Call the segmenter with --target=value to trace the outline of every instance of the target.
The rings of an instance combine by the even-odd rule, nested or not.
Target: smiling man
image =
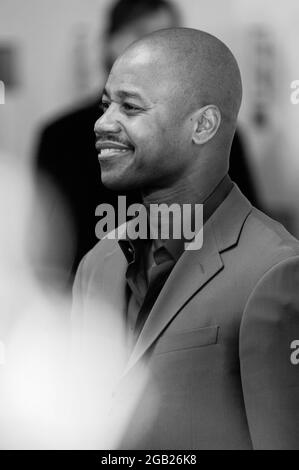
[[[196,251],[184,250],[184,239],[131,240],[127,230],[132,221],[122,227],[124,236],[119,241],[110,236],[103,239],[81,262],[74,286],[73,323],[97,334],[97,330],[89,324],[92,309],[100,336],[102,310],[96,307],[105,299],[123,324],[129,354],[121,381],[128,382],[141,365],[147,365],[148,384],[136,406],[120,447],[135,449],[222,449],[299,448],[299,369],[290,361],[292,341],[299,337],[299,243],[280,225],[253,207],[228,176],[229,155],[242,95],[242,85],[238,65],[230,50],[215,37],[200,31],[183,28],[173,28],[154,33],[133,44],[116,61],[108,78],[102,100],[104,113],[94,125],[103,183],[110,189],[141,189],[145,208],[157,203],[185,205],[204,204],[203,246]],[[126,395],[118,397],[117,403],[126,403]],[[159,227],[160,219],[153,222]]]
[[[170,41],[168,46],[172,54],[168,55],[160,43],[160,35],[150,36],[148,40],[131,48],[115,64],[108,79],[102,101],[105,112],[95,126],[103,183],[110,188],[138,188],[153,195],[153,189],[174,190],[186,178],[195,179],[196,194],[191,197],[196,202],[201,201],[227,172],[229,152],[235,129],[237,115],[241,98],[241,80],[237,65],[229,50],[219,42],[218,50],[213,51],[213,57],[205,61],[204,57],[199,60],[200,54],[192,44],[190,36],[172,46]],[[213,173],[207,161],[207,153],[214,153]],[[222,65],[222,55],[226,57],[230,65],[225,72]],[[203,35],[202,42],[211,47],[209,43],[214,41],[207,35]],[[196,158],[199,147],[203,158]],[[211,83],[211,78],[215,73],[219,75]],[[200,173],[202,181],[198,186],[198,173]],[[209,95],[214,97],[211,105],[208,100]],[[205,173],[209,171],[209,179],[205,181]],[[193,202],[188,194],[185,202]],[[208,149],[204,148],[204,144],[210,140]],[[216,139],[211,140],[219,128]],[[220,103],[224,111],[220,115]],[[184,31],[187,37],[186,29],[172,31]],[[182,188],[185,193],[185,181]]]

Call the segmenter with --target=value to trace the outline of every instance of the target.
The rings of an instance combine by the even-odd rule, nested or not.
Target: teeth
[[[123,153],[128,151],[128,149],[122,149],[110,148],[106,148],[101,150],[101,155],[103,155],[107,156],[111,154],[119,153]]]

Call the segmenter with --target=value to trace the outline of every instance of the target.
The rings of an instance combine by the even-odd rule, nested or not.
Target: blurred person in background
[[[45,127],[40,136],[36,160],[38,172],[49,179],[59,191],[72,216],[76,250],[71,269],[74,275],[79,262],[86,252],[90,250],[98,240],[95,234],[95,209],[99,203],[109,203],[116,207],[118,193],[109,190],[101,183],[100,170],[94,144],[94,124],[101,114],[99,93],[93,100],[82,107],[61,117]],[[173,5],[166,0],[119,0],[111,8],[107,18],[107,25],[104,36],[105,48],[104,65],[107,75],[112,64],[116,58],[129,44],[143,35],[152,31],[176,25],[179,21],[178,13]],[[139,192],[126,193],[129,202],[139,201]]]
[[[71,243],[75,243],[75,254],[70,268],[73,275],[80,260],[98,241],[95,234],[95,208],[102,203],[108,203],[116,207],[117,203],[118,192],[107,189],[101,182],[100,170],[94,145],[94,138],[93,129],[95,121],[99,118],[102,112],[99,106],[99,94],[92,101],[74,111],[62,116],[45,127],[39,138],[36,162],[39,174],[46,176],[59,192],[67,210],[71,215],[73,223],[73,239]],[[107,18],[107,25],[104,36],[105,48],[105,54],[103,61],[107,75],[115,60],[130,43],[146,34],[156,30],[180,25],[181,21],[179,13],[174,5],[167,0],[118,0],[111,8]],[[232,147],[230,175],[250,201],[255,205],[259,205],[239,130],[235,135]],[[125,193],[128,198],[128,204],[139,201],[140,197],[137,191]]]

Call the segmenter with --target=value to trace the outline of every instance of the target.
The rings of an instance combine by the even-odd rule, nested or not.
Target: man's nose
[[[117,120],[117,115],[116,111],[113,107],[113,105],[110,105],[108,109],[99,118],[96,122],[94,128],[94,132],[97,134],[103,132],[109,132],[114,133],[119,132],[120,128],[120,124]]]

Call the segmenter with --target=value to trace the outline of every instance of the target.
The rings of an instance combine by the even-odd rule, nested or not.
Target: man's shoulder
[[[243,235],[247,241],[251,240],[251,242],[268,252],[283,253],[283,252],[287,255],[299,255],[299,241],[279,222],[273,219],[261,211],[253,207],[251,212],[248,217],[244,226]]]
[[[246,220],[242,229],[235,253],[234,266],[238,261],[238,274],[240,278],[249,279],[249,285],[255,285],[269,272],[276,267],[291,265],[299,263],[299,241],[292,235],[288,232],[284,226],[257,209],[253,208]]]
[[[272,268],[285,260],[299,259],[299,241],[285,229],[283,225],[268,216],[250,204],[246,198],[236,186],[235,187],[214,216],[213,225],[214,231],[224,264],[231,273],[233,279],[237,279],[245,286],[252,287]]]
[[[284,226],[250,204],[248,200],[240,190],[236,184],[233,189],[215,212],[211,218],[218,245],[221,252],[234,246],[235,250],[228,250],[233,257],[238,256],[238,260],[243,259],[243,264],[250,265],[254,262],[261,267],[263,263],[266,265],[284,256],[286,257],[299,254],[299,241],[286,230]]]

